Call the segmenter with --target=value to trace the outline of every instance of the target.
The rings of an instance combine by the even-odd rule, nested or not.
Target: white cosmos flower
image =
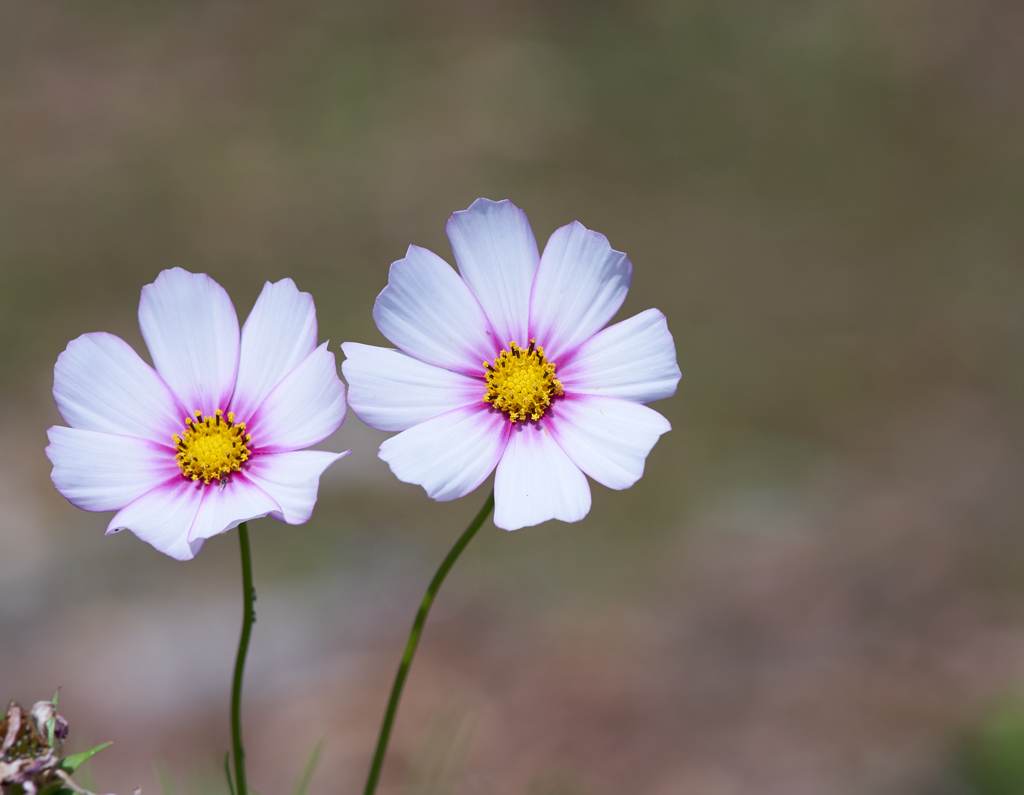
[[[147,365],[125,341],[107,332],[88,333],[71,342],[55,364],[53,394],[60,414],[70,427],[51,426],[46,454],[53,465],[51,477],[59,492],[77,507],[90,511],[116,511],[106,534],[128,529],[163,553],[182,561],[193,558],[206,539],[266,514],[290,524],[302,524],[311,517],[322,471],[345,454],[301,449],[324,440],[340,426],[346,414],[345,388],[338,377],[334,355],[317,342],[317,322],[312,296],[299,292],[291,278],[265,285],[240,334],[236,312],[226,291],[209,276],[177,269],[162,271],[154,283],[143,287],[139,308],[140,328],[156,369]]]
[[[361,420],[377,429],[402,432],[382,443],[379,454],[401,481],[422,485],[430,497],[440,501],[456,499],[474,490],[495,470],[495,524],[511,531],[554,518],[569,522],[581,520],[590,510],[591,496],[586,475],[612,489],[627,489],[642,476],[646,455],[670,425],[663,416],[643,404],[671,396],[680,377],[673,341],[662,313],[652,309],[604,329],[621,306],[631,283],[632,265],[624,254],[613,250],[605,237],[574,222],[555,231],[541,256],[525,213],[510,202],[478,199],[468,210],[454,213],[446,228],[460,274],[430,251],[411,245],[405,258],[394,263],[372,313],[378,328],[399,350],[345,342],[342,369],[349,386],[349,403]]]

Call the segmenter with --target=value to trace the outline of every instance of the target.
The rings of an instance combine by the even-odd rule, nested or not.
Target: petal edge
[[[543,421],[539,423],[517,423],[496,471],[494,524],[503,529],[514,530],[555,519],[567,522],[575,522],[584,518],[591,508],[591,493],[585,475],[569,458],[548,432]]]
[[[459,408],[421,423],[383,442],[378,453],[399,480],[422,486],[430,497],[438,501],[448,501],[462,497],[476,489],[494,469],[503,454],[511,423],[500,413],[483,405]]]

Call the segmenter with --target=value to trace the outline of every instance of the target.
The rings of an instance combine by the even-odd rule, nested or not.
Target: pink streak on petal
[[[461,275],[479,301],[499,338],[499,347],[504,348],[513,340],[526,347],[528,330],[530,291],[540,258],[535,237],[525,213],[508,200],[496,202],[482,198],[475,201],[467,210],[454,213],[445,228]]]
[[[482,403],[455,409],[419,424],[385,441],[380,448],[379,457],[386,462],[399,480],[423,486],[429,496],[438,501],[454,500],[471,492],[485,480],[497,464],[504,450],[511,428],[506,416]]]
[[[548,359],[558,363],[566,354],[605,326],[620,308],[628,292],[632,278],[632,265],[624,253],[613,250],[604,235],[587,229],[577,221],[554,231],[545,248],[532,286],[530,312],[530,336],[543,346]]]
[[[299,291],[292,279],[287,278],[275,283],[266,283],[242,329],[237,382],[232,400],[232,410],[241,417],[249,416],[277,384],[317,348],[317,319],[312,295]]]
[[[371,427],[387,431],[403,431],[440,414],[479,401],[487,390],[481,366],[479,377],[473,378],[423,362],[401,351],[346,341],[342,346],[346,358],[342,364],[342,371],[349,385],[348,396],[349,405],[363,422]]]
[[[45,451],[53,466],[51,478],[58,491],[76,507],[89,511],[119,510],[147,492],[180,473],[174,458],[174,449],[145,439],[57,426],[48,429],[49,444]]]
[[[681,375],[676,359],[675,345],[664,315],[656,309],[650,309],[604,329],[585,342],[570,356],[557,362],[557,375],[567,394],[574,392],[615,397],[642,403],[650,403],[673,395]]]
[[[233,473],[223,484],[216,481],[202,485],[202,501],[188,533],[189,543],[207,539],[237,527],[240,523],[264,516],[281,508],[275,500],[261,488],[246,477],[245,472]]]
[[[496,471],[494,524],[503,529],[513,530],[554,519],[569,522],[579,521],[588,514],[591,504],[590,489],[585,476],[558,445],[548,430],[549,421],[546,415],[540,422],[517,422]]]
[[[235,310],[225,290],[206,274],[192,274],[177,267],[160,273],[155,282],[143,288],[139,308],[140,328],[157,370],[190,413],[199,410],[205,415],[211,415],[228,404],[234,389],[239,359],[239,329]]]
[[[130,345],[115,335],[103,332],[83,334],[69,343],[65,351],[60,354],[54,369],[53,395],[61,416],[73,428],[141,437],[165,444],[172,444],[172,434],[180,431],[186,413],[185,409],[156,371],[142,360]]]
[[[391,265],[388,284],[376,300],[373,311],[374,320],[381,331],[394,345],[413,357],[442,368],[470,375],[480,373],[483,360],[491,360],[501,348],[501,344],[479,302],[462,278],[440,257],[426,249],[411,245],[405,258]]]
[[[671,425],[661,414],[642,404],[610,397],[587,395],[568,395],[552,407],[549,431],[555,440],[573,462],[586,474],[603,485],[618,490],[629,488],[643,475],[646,458],[660,436],[671,429]]]
[[[316,444],[334,433],[343,422],[346,414],[345,387],[339,378],[334,354],[328,351],[326,341],[277,385],[249,419],[239,416],[238,421],[247,421],[247,431],[252,437],[250,449],[266,453],[292,451]]]
[[[188,533],[202,501],[202,484],[197,484],[178,475],[136,499],[118,512],[108,524],[107,535],[126,529],[161,552],[178,560],[188,560],[194,557],[202,547],[202,541],[188,542]]]
[[[280,511],[272,511],[269,515],[276,519],[293,525],[305,523],[311,516],[317,499],[320,477],[330,465],[351,453],[347,451],[338,454],[321,451],[305,450],[254,456],[246,473],[248,478],[269,494],[280,506]]]

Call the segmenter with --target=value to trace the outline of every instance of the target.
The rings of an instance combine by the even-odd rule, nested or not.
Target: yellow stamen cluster
[[[230,412],[225,417],[219,408],[213,417],[204,417],[200,411],[195,411],[195,419],[189,418],[185,420],[187,428],[181,436],[173,433],[173,439],[177,449],[176,460],[184,476],[194,481],[202,479],[207,486],[214,479],[221,480],[231,473],[240,471],[242,465],[251,455],[246,443],[251,442],[251,435],[246,433],[244,423],[234,424],[234,414]]]
[[[551,404],[551,396],[563,394],[562,385],[555,377],[556,367],[554,363],[545,360],[543,348],[535,345],[535,340],[531,339],[528,349],[523,349],[514,341],[510,342],[508,350],[503,350],[492,364],[484,362],[486,370],[487,391],[483,401],[508,414],[510,421],[514,423],[523,419],[539,420]]]

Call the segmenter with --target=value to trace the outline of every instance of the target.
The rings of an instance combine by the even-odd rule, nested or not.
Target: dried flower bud
[[[78,786],[61,766],[60,749],[68,734],[68,722],[57,714],[55,704],[49,701],[38,701],[27,714],[17,702],[12,700],[0,724],[0,794],[5,795],[35,795],[53,784],[83,795],[93,795]]]
[[[68,734],[68,723],[63,717],[57,714],[55,704],[51,701],[38,701],[32,708],[29,714],[37,735],[49,741],[51,737],[50,722],[53,721],[52,730],[52,747],[55,752],[59,752],[62,745]]]

